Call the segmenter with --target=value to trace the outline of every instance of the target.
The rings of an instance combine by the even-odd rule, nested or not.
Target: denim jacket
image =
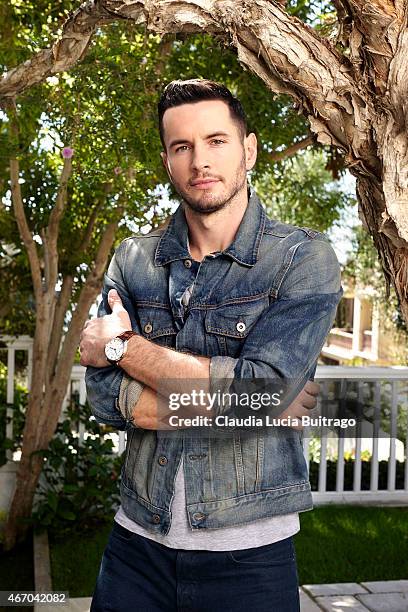
[[[152,342],[210,358],[210,381],[278,378],[291,389],[294,398],[314,372],[318,356],[334,320],[336,308],[342,294],[339,263],[326,237],[318,232],[269,219],[255,192],[251,191],[248,205],[234,240],[226,250],[206,256],[200,264],[196,278],[192,272],[192,259],[188,247],[188,229],[182,203],[164,228],[125,239],[117,249],[106,274],[98,317],[110,313],[106,295],[111,288],[117,289],[130,316],[133,329]],[[182,454],[186,492],[186,510],[191,529],[215,529],[246,523],[271,516],[313,509],[312,497],[302,445],[302,433],[292,428],[262,428],[244,436],[238,431],[223,437],[189,435],[188,430],[179,435],[138,428],[132,423],[131,410],[144,385],[129,378],[119,366],[101,368],[88,367],[86,373],[87,394],[95,419],[128,433],[120,486],[122,507],[129,517],[153,532],[167,534],[171,523],[171,507],[175,478]],[[181,296],[193,280],[194,286],[186,313],[181,302]],[[216,411],[226,410],[221,404]]]

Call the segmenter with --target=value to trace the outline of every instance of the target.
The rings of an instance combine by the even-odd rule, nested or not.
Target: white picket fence
[[[317,366],[316,379],[321,385],[320,404],[313,412],[313,416],[318,416],[323,404],[330,409],[331,402],[335,405],[336,397],[347,392],[347,397],[368,406],[365,415],[369,415],[358,427],[353,437],[337,435],[326,429],[319,430],[304,428],[303,443],[305,457],[309,466],[312,459],[318,463],[318,487],[313,493],[314,503],[396,504],[408,504],[408,367],[357,367]],[[17,350],[27,351],[27,384],[29,388],[30,380],[32,340],[27,337],[13,338],[0,335],[0,342],[6,345],[8,366],[7,377],[7,402],[12,405],[14,396],[15,354]],[[78,394],[80,404],[86,403],[86,391],[84,378],[85,368],[76,364],[72,370],[70,383],[65,400],[67,404],[74,393]],[[345,490],[345,455],[353,458],[353,490]],[[115,452],[122,453],[126,444],[125,431],[105,434],[113,440]],[[362,487],[362,472],[363,462],[368,452],[370,459],[370,489],[365,491]],[[336,477],[335,490],[328,490],[327,469],[329,460],[336,461]],[[379,488],[379,461],[387,461],[387,489]],[[397,465],[404,466],[403,489],[396,486]],[[88,435],[82,424],[78,433],[81,439]],[[12,437],[12,420],[7,426],[7,437]],[[13,411],[11,405],[7,413],[12,417]],[[19,459],[8,455],[9,459]]]

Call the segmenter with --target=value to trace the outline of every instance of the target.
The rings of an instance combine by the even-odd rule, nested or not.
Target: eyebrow
[[[216,137],[221,136],[228,137],[231,135],[229,134],[221,131],[217,131],[217,132],[210,134],[205,137],[206,140]],[[175,146],[180,144],[184,144],[190,142],[186,139],[176,139],[170,143],[169,148],[171,148]]]

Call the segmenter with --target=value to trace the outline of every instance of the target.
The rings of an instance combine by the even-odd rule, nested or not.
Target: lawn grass
[[[342,582],[350,582],[407,579],[408,575],[408,508],[384,508],[329,505],[317,508],[310,512],[300,513],[301,531],[295,537],[295,542],[300,584]]]
[[[310,512],[300,513],[301,530],[295,537],[295,542],[300,584],[344,582],[354,582],[374,580],[406,579],[408,575],[408,508],[386,508],[342,506],[331,505],[317,508]],[[106,525],[102,525],[98,531],[86,536],[80,534],[67,536],[61,540],[50,537],[52,578],[54,590],[69,591],[71,597],[91,596],[94,588],[102,554],[107,542],[112,525],[113,516]]]
[[[68,591],[70,597],[82,597],[91,596],[94,589],[103,551],[108,541],[109,535],[113,525],[113,514],[105,524],[101,524],[99,529],[85,535],[73,532],[61,538],[56,538],[49,534],[50,557],[53,589],[60,590],[60,585],[64,585],[63,591]]]

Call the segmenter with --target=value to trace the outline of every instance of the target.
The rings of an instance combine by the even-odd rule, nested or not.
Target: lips
[[[219,179],[211,178],[205,178],[207,179],[203,179],[192,181],[191,184],[193,186],[202,186],[214,184],[214,183],[219,182]]]

